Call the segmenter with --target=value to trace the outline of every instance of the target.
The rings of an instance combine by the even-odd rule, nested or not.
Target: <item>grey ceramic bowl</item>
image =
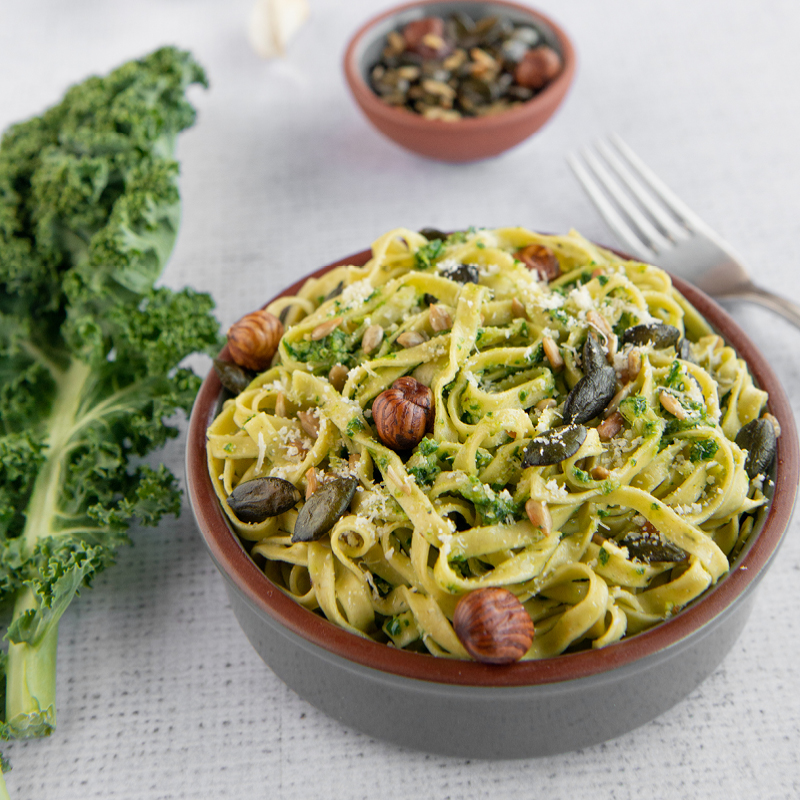
[[[219,408],[222,388],[213,370],[204,381],[191,415],[187,446],[187,479],[190,501],[201,534],[223,578],[236,619],[260,656],[284,682],[315,706],[340,721],[370,735],[416,749],[462,757],[500,759],[540,756],[576,749],[613,738],[651,720],[684,698],[717,667],[741,633],[753,606],[755,590],[773,560],[790,521],[798,485],[798,441],[790,404],[772,370],[746,335],[720,307],[700,291],[676,278],[675,285],[747,361],[758,384],[769,392],[769,407],[782,426],[775,467],[774,499],[745,551],[718,585],[666,623],[605,648],[498,667],[402,651],[348,633],[295,603],[263,575],[229,527],[208,478],[205,450],[206,430]],[[317,271],[316,276],[338,264],[364,264],[371,255],[367,250]],[[302,280],[280,295],[295,294]]]

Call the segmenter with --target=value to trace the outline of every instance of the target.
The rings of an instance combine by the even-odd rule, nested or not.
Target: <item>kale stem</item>
[[[75,425],[75,419],[79,409],[85,385],[90,375],[90,367],[75,359],[57,382],[57,393],[52,406],[53,411],[48,423],[46,459],[37,477],[28,507],[29,511],[23,533],[28,557],[32,554],[39,539],[56,533],[52,524],[57,512],[59,493],[61,489],[64,460]]]
[[[6,725],[14,738],[35,738],[50,734],[56,725],[55,695],[56,691],[56,656],[58,633],[58,625],[53,625],[36,645],[10,643],[8,652],[6,698]],[[26,588],[18,594],[14,609],[14,619],[29,609],[36,608],[36,601],[32,591]]]
[[[13,735],[24,738],[47,735],[55,727],[56,655],[58,627],[56,620],[36,644],[9,642],[7,671],[6,722]],[[39,540],[57,533],[54,526],[69,440],[90,370],[88,366],[76,359],[58,378],[56,396],[48,426],[46,459],[37,477],[28,507],[29,511],[23,534],[26,556],[31,557]],[[19,619],[26,611],[39,608],[33,590],[25,586],[16,597],[12,621]]]

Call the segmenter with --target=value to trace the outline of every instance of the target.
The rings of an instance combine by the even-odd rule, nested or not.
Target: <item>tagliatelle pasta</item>
[[[755,386],[745,364],[675,289],[667,273],[653,266],[624,260],[577,235],[545,236],[520,228],[467,230],[439,239],[398,228],[377,239],[367,265],[338,267],[267,307],[287,324],[271,366],[225,404],[208,431],[208,465],[214,488],[234,528],[266,575],[300,604],[348,630],[392,645],[453,657],[468,657],[451,624],[456,603],[463,594],[486,587],[504,587],[517,596],[535,624],[534,641],[524,658],[542,658],[584,647],[603,647],[667,619],[722,578],[747,539],[766,500],[764,475],[748,476],[745,451],[733,441],[742,427],[761,416],[768,396]],[[394,452],[378,435],[371,411],[375,399],[405,375],[430,388],[434,417],[426,435],[408,452]],[[590,372],[587,337],[599,345],[603,375],[610,375],[613,397],[581,424],[581,444],[554,463],[531,463],[531,448],[594,402],[584,377]],[[265,476],[287,480],[306,498],[284,512],[250,523],[239,520],[227,501],[236,487]],[[358,483],[351,503],[322,536],[298,542],[293,535],[302,505],[335,476],[353,476]],[[540,245],[556,257],[561,274],[546,282],[518,256],[529,245]],[[669,344],[628,334],[660,326],[681,337]]]

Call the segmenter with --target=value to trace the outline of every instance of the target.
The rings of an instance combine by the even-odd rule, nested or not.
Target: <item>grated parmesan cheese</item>
[[[351,284],[344,288],[340,296],[340,301],[345,308],[350,308],[356,305],[363,304],[371,295],[374,289],[369,279],[365,278]]]
[[[257,437],[258,452],[258,457],[254,472],[257,474],[261,472],[266,454],[266,445],[263,434],[260,430]]]
[[[585,285],[581,285],[580,287],[574,289],[569,293],[568,298],[580,311],[588,311],[594,308],[594,301],[589,291]]]

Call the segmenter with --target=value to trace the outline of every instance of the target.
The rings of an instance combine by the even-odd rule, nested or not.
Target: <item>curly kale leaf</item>
[[[55,723],[55,648],[58,621],[73,597],[113,560],[118,547],[129,542],[127,531],[133,521],[150,526],[181,509],[177,479],[164,467],[152,468],[140,460],[178,434],[170,419],[190,409],[200,381],[181,361],[194,352],[215,353],[221,344],[210,298],[187,289],[180,291],[154,287],[174,247],[180,218],[179,167],[173,156],[177,134],[195,121],[195,111],[185,96],[190,84],[207,85],[203,71],[189,53],[168,47],[70,88],[62,101],[39,116],[8,129],[0,143],[0,601],[14,599],[14,616],[8,632],[6,719],[0,735],[25,737],[48,734]]]
[[[356,354],[359,344],[353,335],[349,336],[338,328],[330,334],[316,341],[298,341],[286,344],[287,349],[292,358],[312,366],[314,373],[327,373],[335,364],[341,364],[351,369],[357,363]]]

